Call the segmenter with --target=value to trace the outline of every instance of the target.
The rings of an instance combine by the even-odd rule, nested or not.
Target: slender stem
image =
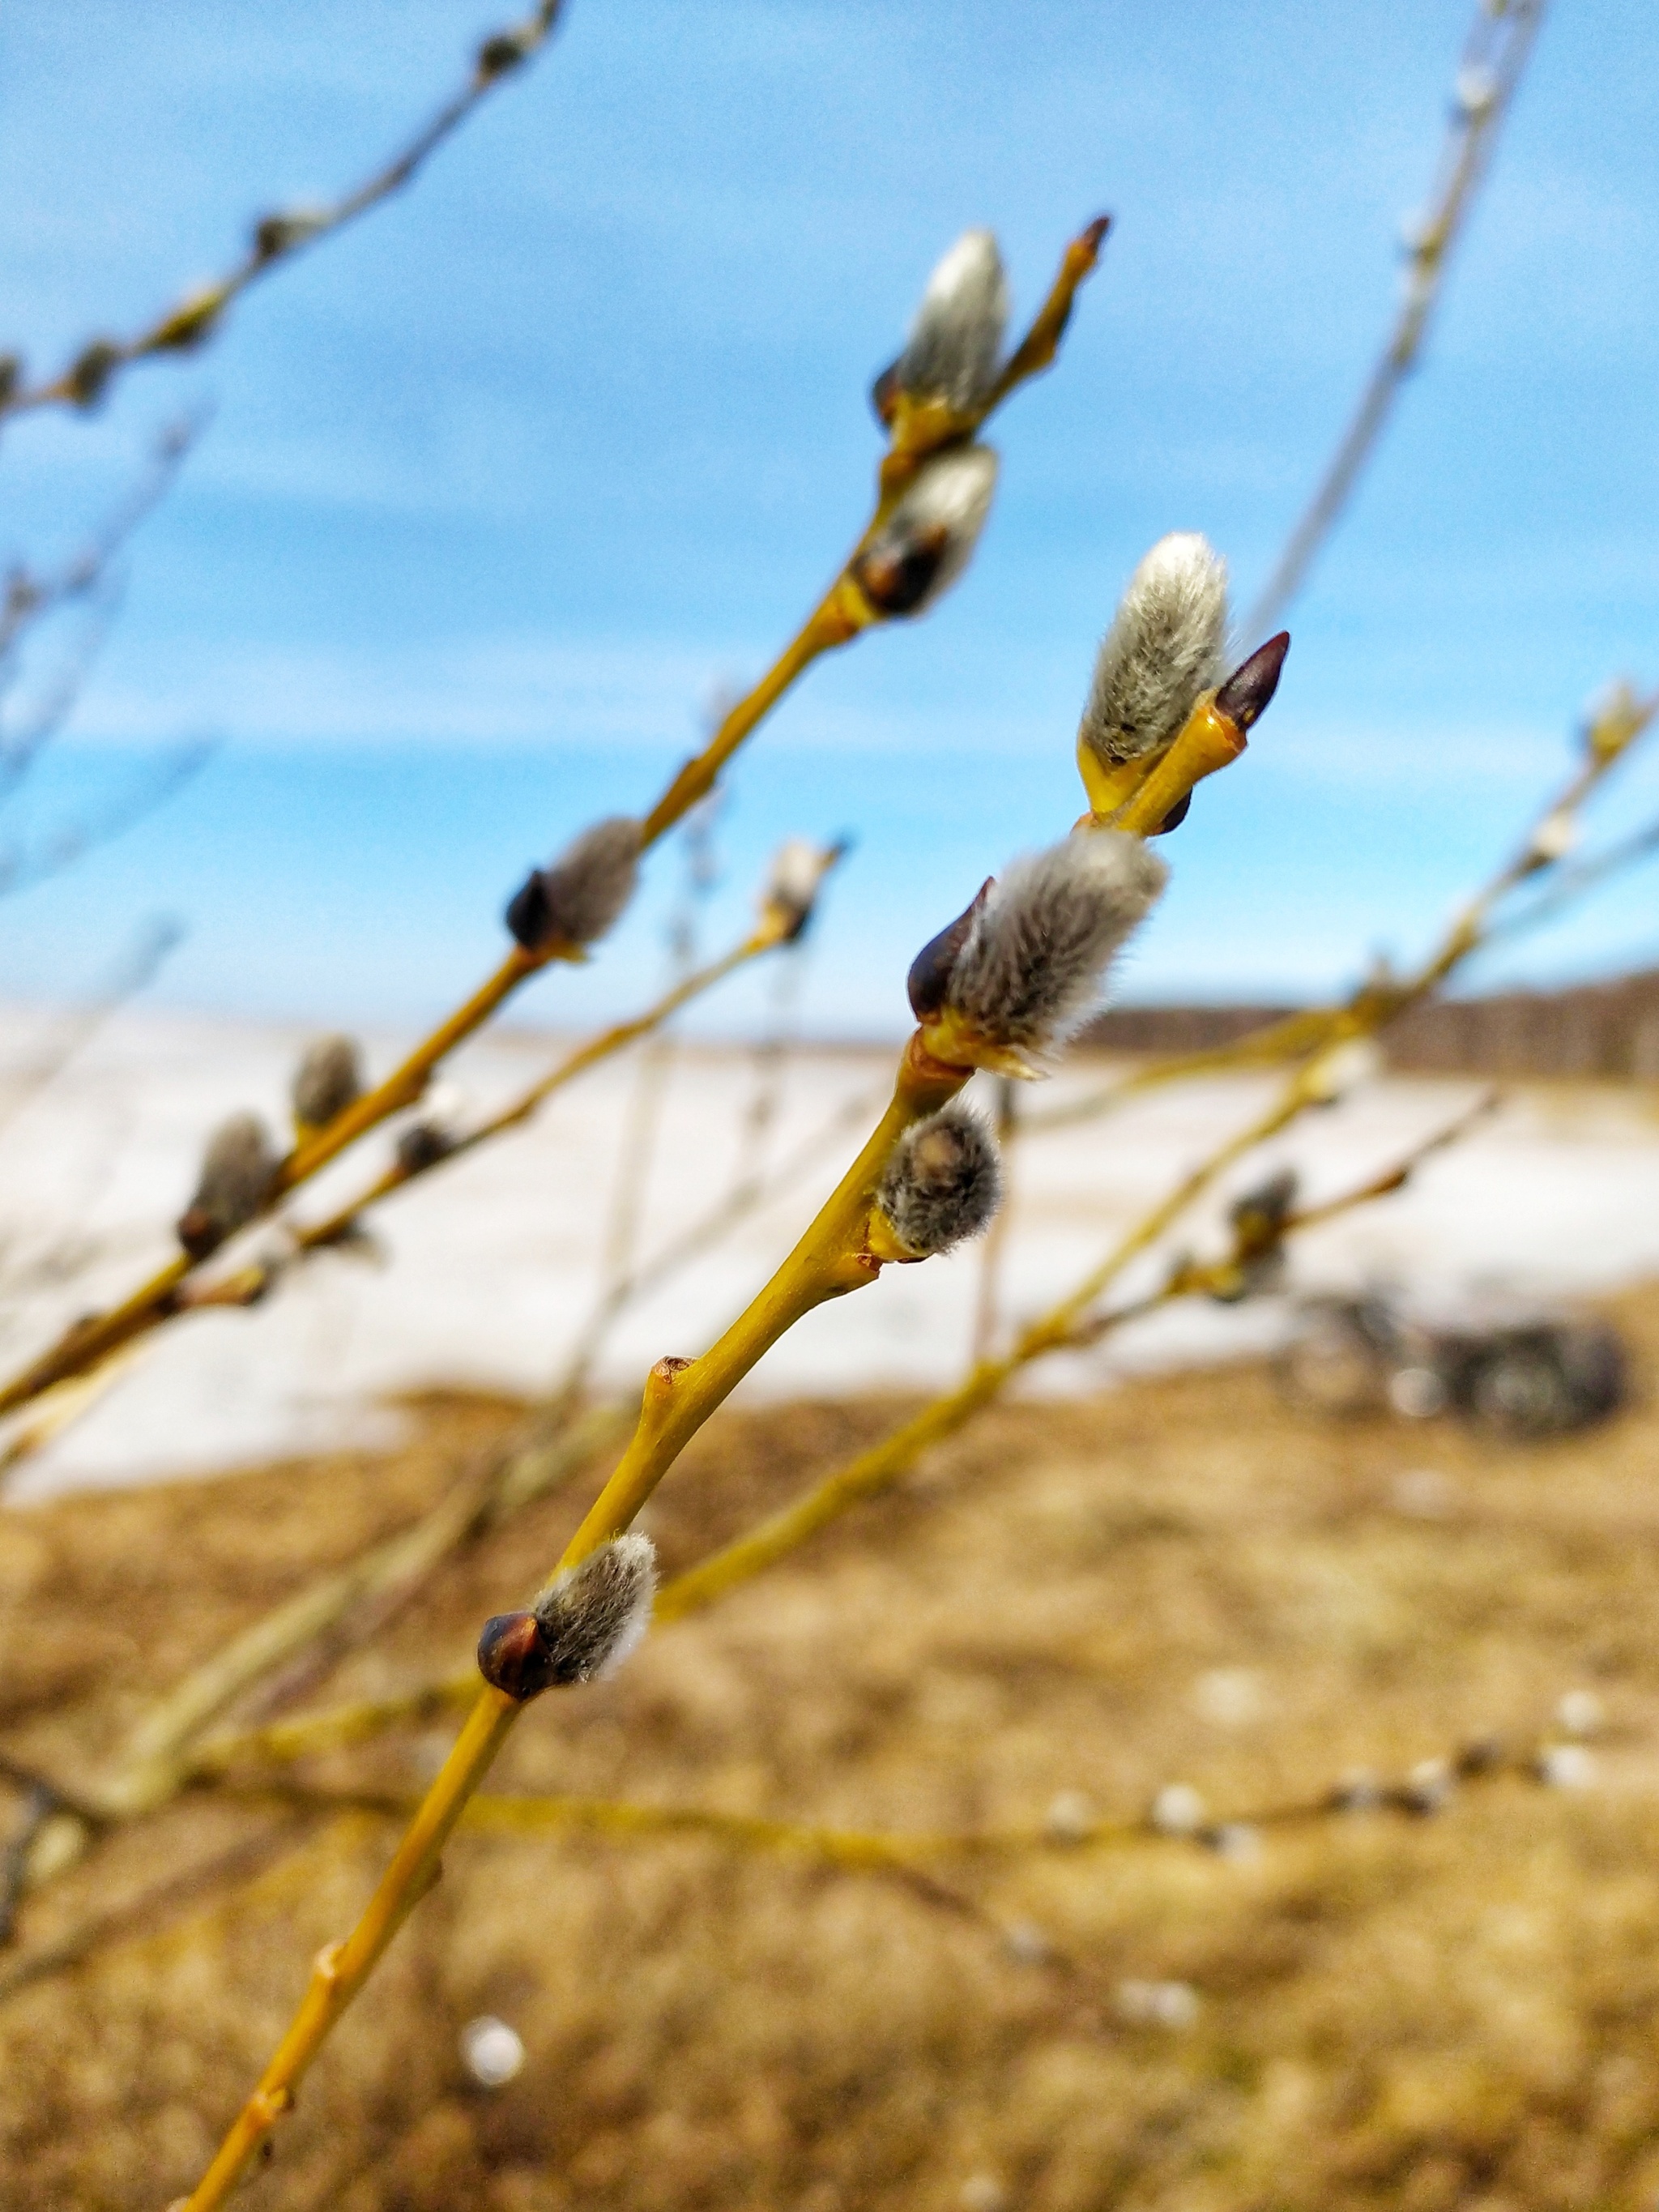
[[[55,404],[88,407],[102,398],[113,375],[139,359],[195,349],[213,335],[232,301],[277,267],[398,192],[491,90],[547,40],[556,23],[562,0],[545,0],[530,17],[511,31],[485,42],[465,85],[430,118],[390,161],[326,210],[272,219],[261,224],[253,243],[240,261],[220,280],[191,295],[131,339],[97,342],[59,375],[33,386],[20,384],[0,398],[0,419]]]
[[[1076,1307],[1076,1294],[1025,1332],[1015,1353],[1004,1359],[981,1359],[961,1385],[777,1516],[665,1585],[658,1596],[653,1619],[661,1623],[708,1603],[794,1548],[860,1500],[886,1487],[930,1445],[955,1432],[996,1395],[1021,1365],[1057,1350],[1081,1349],[1175,1298],[1215,1291],[1236,1278],[1243,1255],[1237,1249],[1210,1265],[1178,1264],[1148,1297],[1090,1320],[1066,1317]],[[283,1763],[348,1747],[406,1722],[414,1724],[472,1696],[476,1680],[470,1672],[391,1700],[362,1702],[250,1730],[202,1746],[188,1764],[191,1773],[210,1777],[260,1762]],[[1498,1094],[1488,1091],[1468,1110],[1421,1141],[1389,1168],[1335,1198],[1288,1214],[1278,1230],[1280,1242],[1401,1188],[1425,1158],[1460,1139],[1492,1109]],[[1144,1248],[1145,1222],[1088,1280],[1097,1294],[1133,1253]]]
[[[1602,781],[1659,716],[1659,690],[1613,710],[1618,718],[1613,743],[1597,746],[1592,729],[1590,752],[1536,817],[1528,836],[1462,908],[1422,964],[1403,981],[1367,981],[1338,1006],[1308,1009],[1286,1016],[1231,1043],[1162,1058],[1080,1099],[1024,1116],[1028,1133],[1070,1126],[1111,1110],[1132,1095],[1192,1077],[1280,1064],[1311,1054],[1345,1037],[1370,1036],[1431,995],[1461,966],[1503,932],[1495,913],[1512,890],[1553,868],[1556,861],[1538,846],[1539,833],[1547,823],[1571,822]]]
[[[646,848],[659,839],[712,789],[721,769],[755,726],[800,676],[823,653],[849,641],[859,632],[845,612],[840,577],[836,584],[754,689],[731,708],[703,751],[684,763],[642,823],[641,844]]]
[[[582,1073],[658,1029],[685,1005],[753,959],[774,949],[782,939],[777,925],[763,924],[726,953],[679,983],[640,1015],[613,1025],[583,1043],[507,1105],[457,1139],[445,1151],[417,1166],[394,1165],[324,1220],[300,1231],[295,1241],[301,1250],[336,1243],[363,1212],[383,1197],[463,1157],[496,1137],[529,1121],[542,1103]]]
[[[1491,102],[1474,110],[1456,103],[1443,167],[1444,182],[1413,252],[1413,266],[1406,294],[1351,420],[1308,506],[1297,521],[1243,626],[1245,635],[1256,637],[1276,627],[1348,500],[1387,421],[1400,388],[1415,362],[1448,265],[1451,247],[1468,214],[1543,14],[1543,0],[1519,0],[1502,9],[1480,0],[1461,72],[1485,72],[1490,41],[1502,41]]]
[[[774,1278],[708,1353],[692,1362],[661,1361],[650,1373],[633,1443],[565,1551],[560,1565],[573,1565],[627,1527],[687,1440],[791,1323],[823,1300],[874,1279],[880,1265],[864,1252],[864,1234],[872,1195],[893,1144],[906,1127],[933,1113],[962,1087],[970,1072],[933,1062],[913,1038],[901,1061],[892,1103],[842,1181]],[[443,1844],[502,1745],[521,1707],[492,1686],[485,1686],[357,1926],[345,1941],[319,1954],[306,1996],[263,2076],[188,2203],[189,2212],[204,2212],[223,2203],[248,2160],[292,2103],[298,2086],[335,2023],[359,1990],[408,1914],[436,1878]]]
[[[794,1549],[857,1503],[887,1488],[927,1449],[956,1432],[994,1399],[1022,1368],[1053,1352],[1076,1348],[1083,1340],[1082,1319],[1108,1286],[1132,1261],[1157,1243],[1176,1220],[1242,1156],[1285,1127],[1318,1096],[1317,1088],[1299,1076],[1263,1114],[1228,1139],[1134,1225],[1066,1296],[1025,1328],[1006,1355],[980,1359],[960,1384],[792,1504],[665,1584],[658,1594],[653,1618],[666,1622],[702,1608]],[[1344,1202],[1352,1205],[1398,1186],[1399,1170]],[[1328,1218],[1334,1207],[1306,1217],[1307,1223]],[[1174,1285],[1148,1304],[1180,1292]]]

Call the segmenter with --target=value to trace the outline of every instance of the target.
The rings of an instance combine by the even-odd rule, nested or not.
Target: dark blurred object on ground
[[[1628,1364],[1622,1340],[1610,1322],[1555,1311],[1477,1311],[1431,1316],[1415,1312],[1390,1293],[1374,1291],[1358,1298],[1309,1300],[1279,1365],[1281,1380],[1292,1398],[1305,1407],[1344,1414],[1375,1412],[1387,1407],[1406,1418],[1426,1419],[1448,1410],[1516,1438],[1548,1437],[1593,1425],[1620,1409],[1629,1395]]]

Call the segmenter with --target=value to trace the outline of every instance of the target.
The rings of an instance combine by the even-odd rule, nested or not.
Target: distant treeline
[[[1390,1066],[1404,1070],[1437,1073],[1614,1079],[1659,1079],[1659,971],[1651,969],[1607,983],[1553,992],[1519,991],[1428,1003],[1403,1017],[1382,1040]],[[1096,1018],[1083,1041],[1098,1049],[1130,1054],[1182,1053],[1231,1042],[1297,1009],[1288,1006],[1184,1006],[1116,1007]]]

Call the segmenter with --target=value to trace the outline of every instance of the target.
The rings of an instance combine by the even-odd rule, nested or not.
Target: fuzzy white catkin
[[[897,369],[897,383],[908,395],[941,398],[957,412],[972,413],[984,403],[995,382],[1010,305],[1006,275],[995,237],[988,229],[972,229],[957,240],[939,262],[930,277]]]
[[[982,1120],[969,1109],[955,1101],[936,1115],[904,1132],[888,1162],[877,1193],[878,1206],[902,1243],[918,1256],[934,1256],[981,1232],[995,1213],[1001,1199],[1001,1169],[994,1137]]]
[[[258,1214],[268,1197],[279,1158],[263,1121],[253,1113],[240,1113],[227,1119],[212,1134],[205,1149],[192,1205],[221,1235],[228,1235]]]
[[[1156,544],[1138,565],[1101,647],[1080,726],[1080,738],[1096,757],[1108,765],[1139,759],[1164,747],[1177,734],[1202,691],[1220,681],[1225,645],[1227,566],[1200,534],[1173,532]]]
[[[533,1610],[542,1634],[551,1683],[584,1682],[608,1674],[622,1664],[646,1632],[657,1585],[655,1552],[648,1537],[629,1533],[614,1539],[559,1576],[538,1600]]]
[[[811,918],[823,878],[839,854],[836,848],[823,848],[806,839],[793,836],[784,841],[773,854],[763,896],[763,908],[774,907],[790,917],[790,937],[799,936]]]
[[[295,1121],[306,1127],[322,1128],[331,1122],[357,1099],[363,1089],[361,1060],[356,1041],[344,1033],[333,1033],[317,1038],[306,1049],[295,1072],[290,1094]]]
[[[628,817],[604,819],[580,835],[542,874],[541,884],[545,903],[545,935],[580,945],[587,945],[603,936],[614,924],[631,898],[637,878],[640,848],[640,824]]]
[[[881,611],[891,615],[916,615],[936,602],[958,578],[969,562],[990,508],[997,479],[998,459],[990,448],[972,444],[928,459],[899,500],[879,532],[854,565],[854,572]],[[921,563],[913,588],[902,588],[897,597],[886,597],[874,579],[911,562]]]
[[[1160,895],[1167,880],[1168,868],[1141,839],[1114,831],[1079,831],[1046,851],[1016,861],[993,886],[975,917],[949,980],[947,1005],[982,1036],[1001,1045],[1041,1053],[1056,1044],[1091,1010],[1110,961]]]

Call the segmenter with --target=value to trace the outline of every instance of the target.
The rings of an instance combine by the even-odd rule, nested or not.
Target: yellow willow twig
[[[873,1281],[881,1264],[865,1249],[865,1234],[877,1183],[897,1137],[953,1097],[971,1071],[943,1067],[918,1051],[914,1039],[901,1061],[892,1103],[845,1177],[787,1261],[738,1321],[699,1360],[659,1360],[648,1376],[635,1437],[560,1561],[562,1569],[575,1565],[626,1529],[687,1441],[792,1323],[823,1301]],[[408,1915],[437,1878],[443,1847],[522,1709],[514,1697],[488,1683],[481,1688],[450,1755],[420,1807],[377,1890],[350,1936],[319,1954],[304,2001],[257,2087],[189,2201],[191,2212],[222,2204],[248,2161],[292,2103],[300,2081]]]
[[[561,12],[562,0],[544,0],[524,21],[482,40],[465,83],[387,163],[331,206],[299,210],[268,216],[258,222],[246,253],[222,278],[190,294],[137,334],[124,341],[102,338],[89,343],[62,374],[31,386],[22,380],[15,356],[7,356],[0,369],[0,420],[53,405],[94,406],[119,373],[137,361],[195,350],[213,337],[234,300],[279,266],[392,197],[410,183],[428,159],[501,81],[530,58],[550,39]]]
[[[1659,689],[1643,698],[1621,684],[1591,722],[1586,733],[1586,757],[1539,813],[1524,841],[1455,915],[1441,939],[1418,969],[1401,980],[1369,980],[1340,1005],[1300,1011],[1233,1042],[1161,1058],[1078,1100],[1025,1115],[1022,1125],[1027,1134],[1045,1132],[1095,1118],[1140,1092],[1195,1077],[1282,1065],[1348,1037],[1370,1036],[1431,996],[1465,962],[1506,932],[1496,911],[1513,890],[1555,869],[1568,848],[1580,811],[1604,778],[1659,717]],[[1562,884],[1562,900],[1595,879],[1585,868],[1572,885]]]
[[[798,917],[780,907],[769,904],[757,926],[727,952],[684,978],[640,1015],[614,1024],[576,1048],[508,1104],[431,1156],[392,1163],[374,1180],[323,1220],[295,1231],[295,1250],[305,1253],[339,1244],[355,1229],[364,1212],[384,1198],[462,1158],[499,1136],[528,1122],[544,1102],[580,1075],[659,1029],[685,1006],[745,965],[787,943]],[[274,1271],[272,1265],[258,1263],[185,1297],[191,1306],[249,1304],[267,1288]]]
[[[1037,1324],[1026,1361],[981,1362],[962,1384],[776,1516],[664,1585],[657,1596],[653,1624],[659,1625],[713,1601],[790,1552],[852,1506],[890,1486],[928,1446],[954,1433],[997,1395],[1019,1365],[1057,1350],[1076,1350],[1181,1297],[1232,1294],[1245,1267],[1266,1256],[1268,1244],[1248,1242],[1243,1224],[1236,1224],[1234,1249],[1213,1262],[1178,1261],[1158,1288],[1133,1304],[1073,1323],[1063,1334],[1044,1339]],[[344,1750],[402,1725],[418,1726],[474,1698],[477,1683],[471,1668],[392,1698],[360,1701],[223,1735],[198,1745],[180,1762],[184,1778],[208,1779]],[[1489,1092],[1468,1111],[1426,1138],[1387,1169],[1336,1198],[1289,1212],[1272,1226],[1275,1244],[1401,1188],[1425,1158],[1461,1139],[1492,1109],[1497,1094]],[[1129,1256],[1127,1239],[1091,1279],[1102,1290]],[[1133,1249],[1144,1249],[1138,1231]]]
[[[1539,1749],[1515,1753],[1491,1737],[1475,1737],[1447,1753],[1418,1762],[1407,1775],[1391,1784],[1350,1776],[1314,1796],[1287,1799],[1181,1826],[1160,1825],[1156,1818],[1060,1820],[971,1830],[870,1831],[691,1807],[659,1805],[572,1795],[482,1794],[471,1800],[463,1818],[466,1829],[493,1835],[523,1836],[577,1831],[626,1842],[698,1835],[758,1854],[808,1856],[848,1872],[890,1872],[936,1858],[1007,1860],[1150,1846],[1224,1847],[1237,1831],[1288,1830],[1319,1825],[1364,1810],[1419,1816],[1449,1800],[1453,1784],[1512,1779],[1548,1782],[1548,1766]],[[289,1784],[273,1793],[257,1782],[233,1796],[275,1795],[280,1803],[405,1815],[416,1801],[396,1793]],[[1438,1786],[1431,1807],[1431,1768]]]
[[[919,409],[902,401],[893,428],[893,445],[882,464],[876,513],[818,606],[755,688],[732,707],[704,750],[684,765],[640,825],[641,852],[658,841],[710,791],[722,768],[768,711],[817,659],[884,620],[850,572],[928,454],[963,441],[1010,392],[1050,362],[1078,289],[1095,264],[1108,225],[1102,217],[1069,245],[1051,294],[984,408],[971,416],[944,416],[931,402]],[[386,1117],[415,1103],[440,1061],[481,1026],[526,978],[556,959],[580,959],[581,949],[556,940],[533,952],[516,944],[492,975],[380,1083],[290,1152],[275,1176],[264,1213]],[[96,1364],[112,1350],[170,1319],[179,1308],[179,1289],[198,1263],[182,1251],[115,1308],[74,1324],[52,1347],[0,1389],[0,1415],[10,1412],[60,1381]]]
[[[901,1055],[890,1104],[843,1178],[792,1252],[741,1316],[701,1358],[659,1360],[647,1376],[635,1436],[558,1562],[561,1572],[575,1567],[626,1530],[691,1437],[791,1325],[823,1303],[872,1282],[885,1261],[875,1252],[877,1189],[895,1146],[908,1130],[939,1111],[969,1081],[974,1066],[935,1060],[918,1028]],[[404,1922],[439,1876],[443,1847],[523,1709],[520,1701],[492,1682],[484,1685],[367,1908],[350,1935],[318,1956],[305,1998],[267,2068],[188,2203],[191,2212],[221,2205],[294,2099],[298,2084]],[[1179,736],[1116,812],[1120,830],[1141,837],[1156,831],[1192,785],[1243,750],[1244,732],[1204,695]]]
[[[602,1407],[555,1439],[538,1438],[527,1450],[502,1454],[480,1474],[460,1483],[410,1528],[366,1550],[359,1559],[286,1601],[197,1668],[146,1717],[131,1738],[114,1778],[99,1793],[100,1804],[112,1818],[147,1808],[176,1792],[185,1773],[179,1754],[194,1736],[237,1698],[358,1607],[407,1591],[509,1498],[515,1510],[610,1441],[619,1417]],[[511,1103],[436,1157],[408,1165],[398,1164],[326,1219],[297,1234],[301,1252],[337,1243],[378,1199],[529,1119],[539,1104],[574,1078],[656,1029],[689,1002],[749,962],[790,941],[800,921],[799,911],[769,898],[757,927],[731,951],[681,981],[641,1015],[611,1027],[572,1053]],[[246,1304],[263,1294],[272,1269],[256,1264],[194,1296],[192,1306]],[[69,1394],[84,1393],[114,1365],[114,1357],[93,1376],[58,1388],[66,1400],[52,1432],[76,1416],[81,1407]],[[43,1440],[29,1430],[27,1449]]]
[[[410,1527],[371,1547],[341,1570],[319,1579],[258,1620],[198,1668],[148,1714],[131,1737],[113,1777],[93,1794],[101,1817],[116,1820],[152,1808],[175,1794],[192,1771],[185,1747],[225,1707],[357,1607],[400,1594],[424,1578],[472,1532],[491,1522],[507,1495],[515,1508],[547,1492],[613,1442],[625,1419],[614,1408],[600,1406],[541,1445],[505,1454],[454,1486]]]
[[[140,1723],[110,1779],[88,1789],[58,1819],[49,1856],[28,1857],[21,1887],[35,1889],[73,1864],[114,1824],[161,1802],[192,1781],[209,1779],[252,1763],[280,1764],[349,1745],[405,1722],[416,1726],[471,1702],[478,1687],[476,1667],[400,1700],[342,1712],[247,1726],[200,1744],[192,1741],[218,1711],[260,1681],[294,1695],[291,1677],[270,1684],[273,1672],[333,1630],[336,1640],[318,1664],[322,1672],[424,1580],[452,1548],[496,1527],[549,1492],[627,1431],[629,1414],[606,1405],[578,1416],[571,1377],[565,1377],[512,1444],[491,1458],[484,1479],[464,1479],[420,1520],[279,1606],[216,1654]],[[844,1128],[873,1111],[876,1102],[863,1094],[837,1109],[763,1179],[752,1177],[638,1272],[605,1306],[611,1319],[627,1297],[655,1285],[709,1248],[763,1201],[797,1187],[800,1172]],[[99,1388],[115,1376],[113,1362],[97,1372]]]
[[[855,1504],[887,1489],[926,1450],[954,1433],[1000,1395],[1011,1379],[1039,1358],[1076,1347],[1091,1308],[1131,1261],[1158,1243],[1179,1218],[1238,1159],[1289,1125],[1307,1106],[1329,1098],[1322,1060],[1316,1060],[1293,1078],[1270,1108],[1225,1141],[1133,1227],[1065,1297],[1021,1331],[1006,1354],[979,1360],[960,1384],[781,1511],[665,1585],[658,1594],[653,1618],[665,1622],[700,1608],[793,1550]]]

